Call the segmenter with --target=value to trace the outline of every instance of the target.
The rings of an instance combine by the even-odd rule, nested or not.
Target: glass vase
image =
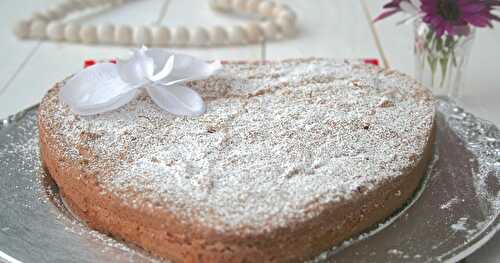
[[[414,25],[415,43],[414,49],[415,61],[415,78],[419,81],[426,87],[430,89],[436,96],[446,96],[459,101],[463,91],[465,76],[472,46],[475,35],[475,31],[473,28],[464,30],[461,35],[451,36],[446,34],[440,37],[425,23],[421,20],[417,20]]]

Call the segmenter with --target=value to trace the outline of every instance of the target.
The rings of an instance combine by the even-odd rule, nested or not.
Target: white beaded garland
[[[46,32],[47,22],[43,20],[35,20],[31,23],[30,28],[30,36],[39,39],[45,39],[46,37]]]
[[[240,26],[236,26],[231,26],[228,31],[228,35],[229,43],[232,44],[243,44],[247,42],[247,36],[245,30]]]
[[[79,35],[83,43],[89,43],[87,44],[96,43],[97,41],[97,31],[95,26],[93,25],[83,25],[81,29]]]
[[[151,31],[149,27],[141,26],[137,26],[139,27],[135,27],[133,31],[133,43],[138,46],[146,45],[150,45],[152,42],[152,36]]]
[[[209,39],[209,35],[206,29],[202,27],[196,27],[194,28],[193,28],[190,34],[191,39],[190,37],[191,44],[195,45],[196,46],[203,46],[208,45]]]
[[[13,30],[15,34],[18,38],[23,39],[28,38],[30,34],[31,21],[29,20],[22,20],[18,22],[17,22]]]
[[[67,23],[64,29],[64,36],[65,40],[72,42],[79,42],[80,40],[79,34],[81,26],[79,24],[75,23],[69,23],[68,25]]]
[[[186,27],[182,26],[177,26],[179,27],[173,28],[172,33],[172,42],[174,45],[183,46],[187,44],[189,40],[189,32]]]
[[[55,22],[50,22],[47,26],[47,37],[52,40],[55,41],[59,41],[64,40],[64,35],[65,25],[59,22]]]
[[[132,30],[129,26],[125,25],[121,25],[117,27],[115,31],[114,42],[123,45],[130,45],[132,42]]]
[[[223,27],[219,26],[214,26],[209,29],[210,41],[210,43],[214,45],[221,45],[225,44],[228,40],[228,34],[226,30]]]
[[[114,39],[114,32],[115,28],[114,25],[110,24],[103,24],[97,26],[97,36],[98,42],[105,44],[108,44],[113,43]]]
[[[156,46],[165,46],[169,43],[170,39],[170,30],[166,27],[160,26],[162,27],[154,27],[152,30],[152,44]]]
[[[241,25],[221,27],[221,26],[188,28],[181,26],[172,29],[162,26],[138,26],[133,28],[127,25],[100,24],[96,26],[92,25],[81,25],[75,22],[66,24],[60,21],[70,13],[88,8],[120,5],[126,3],[126,0],[65,0],[44,12],[35,12],[30,19],[19,21],[13,28],[14,34],[20,39],[48,39],[54,41],[80,42],[88,44],[98,43],[103,44],[168,46],[166,45],[189,46],[213,46],[229,44],[239,44],[256,43],[263,39],[277,39],[285,36],[290,38],[296,31],[296,13],[286,5],[281,3],[277,3],[273,0],[210,0],[210,6],[214,9],[219,11],[243,13],[255,13],[266,20],[261,23],[251,22]]]

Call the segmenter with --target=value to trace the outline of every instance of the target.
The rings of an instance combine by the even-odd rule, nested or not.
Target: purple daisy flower
[[[439,37],[445,34],[452,35],[461,35],[465,34],[470,30],[470,26],[481,27],[492,26],[491,21],[494,20],[498,20],[498,18],[490,12],[496,7],[500,5],[500,0],[421,0],[421,9],[423,13],[423,21],[431,26]]]

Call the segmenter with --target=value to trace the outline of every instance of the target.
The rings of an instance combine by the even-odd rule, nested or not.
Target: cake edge
[[[309,259],[353,236],[362,232],[385,219],[403,206],[419,186],[422,178],[427,171],[428,164],[432,161],[433,144],[435,137],[435,118],[423,153],[413,170],[392,180],[383,183],[373,191],[360,192],[355,198],[332,204],[328,207],[322,207],[322,213],[303,222],[297,222],[264,234],[250,235],[241,235],[237,233],[221,233],[199,225],[187,224],[177,219],[175,215],[162,211],[154,215],[149,211],[143,211],[124,205],[117,196],[109,194],[101,195],[101,190],[94,174],[85,172],[85,166],[70,159],[50,145],[58,145],[55,139],[48,134],[43,118],[39,115],[38,121],[41,157],[43,166],[59,187],[61,194],[73,212],[91,228],[139,246],[155,255],[178,262],[261,262],[265,261],[284,262],[293,262]],[[337,213],[343,211],[342,215]]]

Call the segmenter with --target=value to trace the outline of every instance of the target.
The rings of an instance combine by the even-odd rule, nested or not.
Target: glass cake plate
[[[445,97],[438,100],[437,139],[433,163],[415,196],[399,211],[378,226],[318,256],[313,262],[455,262],[469,255],[494,236],[500,228],[499,220],[500,202],[500,132],[497,127],[466,112]],[[69,212],[57,193],[57,188],[40,167],[36,122],[37,105],[0,122],[0,261],[17,262],[153,262],[159,261],[141,250],[89,229]]]

